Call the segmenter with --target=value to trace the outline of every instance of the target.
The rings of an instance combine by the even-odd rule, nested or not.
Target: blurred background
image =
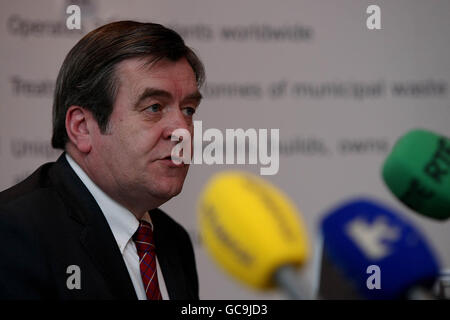
[[[383,182],[380,174],[383,162],[397,139],[409,130],[416,128],[427,129],[450,137],[450,101],[449,97],[450,65],[450,0],[398,0],[392,1],[366,0],[262,0],[244,1],[192,0],[178,1],[134,0],[126,1],[2,0],[0,7],[0,190],[5,189],[22,180],[43,163],[55,160],[60,152],[50,147],[52,96],[56,77],[65,55],[84,34],[108,22],[127,19],[161,23],[177,30],[205,63],[207,80],[202,92],[205,97],[196,118],[203,121],[203,131],[209,128],[280,129],[280,166],[278,174],[263,177],[283,190],[294,202],[302,213],[313,250],[317,249],[317,230],[323,215],[338,202],[357,196],[370,196],[402,212],[422,230],[438,253],[443,267],[450,267],[450,235],[448,223],[431,220],[414,213],[394,198]],[[227,169],[240,169],[259,174],[260,165],[204,165],[192,165],[182,193],[161,208],[188,229],[194,243],[202,299],[280,299],[285,297],[278,291],[260,293],[241,285],[222,271],[206,252],[199,237],[196,212],[198,196],[212,174]],[[69,30],[66,26],[66,7],[75,3],[81,7],[81,29]],[[381,8],[381,30],[370,30],[367,26],[367,7],[374,4]],[[306,278],[317,287],[318,269],[312,259],[305,267]]]

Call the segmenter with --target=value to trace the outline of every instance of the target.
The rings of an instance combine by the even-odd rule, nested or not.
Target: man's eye
[[[191,107],[186,107],[188,108],[184,108],[183,111],[185,115],[189,116],[193,116],[195,114],[196,110],[195,108]]]
[[[159,104],[154,104],[150,106],[145,109],[146,110],[147,110],[153,113],[157,112],[161,110],[161,105]]]

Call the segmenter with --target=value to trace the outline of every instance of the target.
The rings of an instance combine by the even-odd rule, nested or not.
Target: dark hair
[[[78,105],[92,112],[102,133],[106,131],[109,119],[111,114],[118,87],[115,75],[115,68],[118,63],[126,59],[138,57],[148,58],[150,63],[166,58],[174,62],[184,57],[191,66],[195,74],[198,87],[202,85],[205,76],[203,64],[193,51],[185,45],[184,41],[178,33],[159,24],[151,23],[141,23],[133,21],[119,21],[102,26],[88,33],[73,47],[67,55],[62,65],[57,78],[54,95],[53,110],[53,129],[52,144],[54,148],[64,149],[68,139],[65,124],[66,112],[71,105]]]

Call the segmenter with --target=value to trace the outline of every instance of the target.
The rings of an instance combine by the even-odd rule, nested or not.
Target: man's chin
[[[165,202],[181,193],[183,185],[184,184],[179,184],[177,185],[162,185],[157,189],[159,190],[155,190],[154,195],[160,199]]]

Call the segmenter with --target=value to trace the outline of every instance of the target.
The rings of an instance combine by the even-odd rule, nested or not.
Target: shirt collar
[[[77,163],[66,153],[65,155],[69,164],[87,188],[94,198],[102,211],[109,225],[122,254],[127,244],[139,227],[139,221],[134,215],[134,214],[110,197],[97,186]],[[153,229],[154,228],[149,215],[147,211],[142,219],[145,220],[151,224]]]

